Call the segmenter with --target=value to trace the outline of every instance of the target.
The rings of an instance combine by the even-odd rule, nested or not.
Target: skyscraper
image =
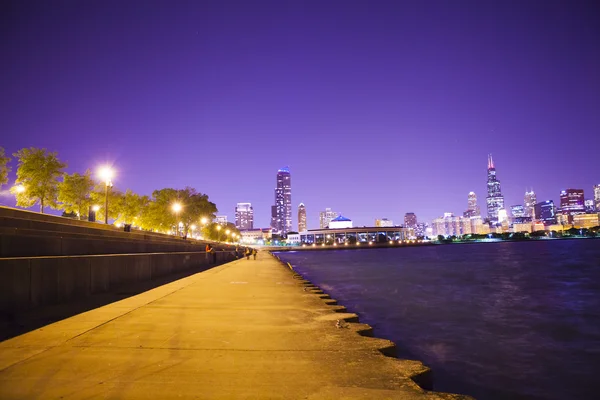
[[[324,229],[328,227],[330,222],[334,219],[338,217],[339,215],[338,213],[331,210],[331,208],[326,208],[325,211],[321,211],[320,214],[320,229]]]
[[[304,204],[300,203],[298,207],[298,232],[303,232],[307,230],[306,215],[306,209]]]
[[[552,225],[557,223],[554,204],[553,200],[548,200],[535,204],[535,212],[536,218],[544,223],[544,225]]]
[[[533,190],[532,188],[531,191],[527,191],[525,192],[524,201],[524,207],[525,217],[529,217],[534,218],[536,217],[535,212],[535,206],[537,203],[536,195]]]
[[[594,186],[594,196],[595,210],[599,212],[600,212],[600,184],[598,184]]]
[[[566,215],[568,223],[573,223],[573,215],[585,213],[584,192],[582,189],[567,189],[561,191],[560,196],[560,204],[561,214]]]
[[[486,198],[487,206],[487,212],[489,220],[494,223],[498,223],[498,211],[504,208],[504,198],[501,193],[500,181],[497,180],[496,171],[491,154],[488,157],[487,188],[488,194]]]
[[[525,209],[523,205],[514,205],[510,207],[511,209],[512,216],[516,218],[521,218],[525,216]]]
[[[235,225],[238,229],[243,230],[248,230],[253,229],[253,208],[251,203],[237,203],[235,210]]]
[[[404,227],[407,228],[411,228],[415,229],[417,225],[417,219],[416,214],[412,212],[409,212],[405,214],[404,219]]]
[[[463,213],[463,216],[466,217],[480,216],[480,208],[477,204],[477,197],[475,193],[473,192],[469,192],[468,197],[468,206],[467,210]]]
[[[275,200],[275,204],[272,208],[271,226],[275,232],[283,235],[292,230],[292,215],[291,194],[291,177],[289,167],[285,167],[278,170],[276,179]]]

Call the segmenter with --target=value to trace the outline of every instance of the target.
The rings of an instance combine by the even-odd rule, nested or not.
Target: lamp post
[[[111,180],[113,176],[113,172],[111,168],[109,167],[104,167],[100,169],[99,174],[100,178],[105,182],[105,210],[104,208],[105,214],[105,224],[108,224],[108,196],[109,188],[113,186],[112,182]]]
[[[176,235],[179,236],[179,224],[178,217],[180,210],[181,212],[182,207],[180,203],[177,202],[172,205],[172,208],[175,214],[176,222],[175,220],[176,231]]]
[[[222,227],[219,225],[218,224],[216,228],[218,232],[218,241],[220,241],[220,232]]]

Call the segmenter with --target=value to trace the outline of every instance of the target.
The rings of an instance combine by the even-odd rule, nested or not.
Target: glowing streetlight
[[[182,206],[180,203],[176,202],[172,204],[172,209],[175,214],[176,222],[175,220],[176,231],[176,235],[179,236],[179,228],[178,215],[182,208]]]
[[[221,225],[217,225],[216,230],[217,228],[218,234],[217,236],[219,237],[216,239],[220,241],[220,232],[222,228]]]
[[[105,224],[108,224],[108,194],[109,188],[113,186],[112,182],[111,180],[114,174],[113,170],[110,167],[106,166],[101,168],[98,172],[98,176],[99,176],[101,180],[105,182]]]
[[[98,205],[94,205],[92,208],[92,209],[94,212],[98,212],[100,210],[100,206]]]
[[[201,224],[205,225],[208,221],[209,220],[205,217],[202,217],[201,220]]]
[[[15,191],[18,193],[22,193],[26,190],[24,186],[23,185],[19,185],[15,187]]]

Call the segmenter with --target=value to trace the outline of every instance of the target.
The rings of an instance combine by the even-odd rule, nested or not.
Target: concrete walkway
[[[208,399],[463,399],[468,397],[423,391],[409,377],[426,381],[429,372],[420,362],[398,360],[381,354],[394,352],[393,342],[362,336],[356,332],[369,333],[368,325],[343,322],[357,320],[355,315],[341,312],[343,307],[329,305],[304,282],[266,252],[260,252],[257,261],[242,259],[171,283],[138,295],[70,318],[0,343],[0,399],[160,399],[183,398]]]

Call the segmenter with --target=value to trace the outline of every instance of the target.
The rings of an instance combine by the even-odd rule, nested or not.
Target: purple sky
[[[485,209],[487,154],[492,152],[507,205],[522,203],[525,189],[533,186],[539,200],[558,199],[561,188],[582,188],[590,199],[593,185],[600,182],[600,7],[592,1],[284,1],[22,1],[4,1],[0,7],[0,86],[0,143],[10,154],[28,145],[56,151],[69,165],[68,172],[80,172],[110,161],[119,172],[114,185],[146,195],[159,188],[192,186],[208,195],[231,221],[236,202],[252,202],[256,227],[268,227],[277,169],[287,165],[291,168],[294,230],[298,203],[306,203],[309,228],[318,228],[318,212],[328,206],[354,220],[355,225],[373,225],[375,218],[386,217],[400,223],[405,212],[414,211],[420,220],[429,220],[446,212],[463,213],[469,191],[475,191]],[[0,203],[14,205],[14,198],[3,196]]]

